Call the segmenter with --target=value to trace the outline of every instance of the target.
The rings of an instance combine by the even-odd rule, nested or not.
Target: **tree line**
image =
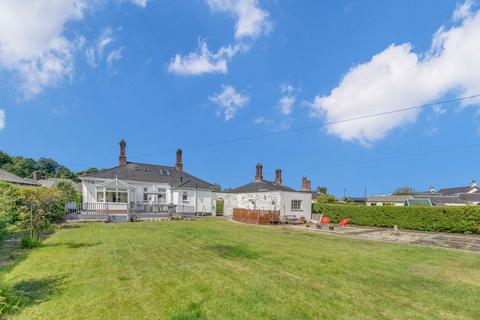
[[[88,174],[98,172],[99,169],[92,167],[86,170],[79,172],[74,172],[65,166],[50,158],[43,157],[37,160],[20,156],[11,156],[0,150],[0,168],[24,178],[32,178],[34,172],[37,172],[38,176],[42,178],[60,178],[73,180],[77,182],[80,181],[79,177],[83,174]]]

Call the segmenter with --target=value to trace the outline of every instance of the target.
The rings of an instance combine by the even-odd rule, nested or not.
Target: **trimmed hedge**
[[[392,227],[396,225],[400,228],[413,230],[461,233],[473,233],[480,234],[480,206],[444,207],[416,207],[372,206],[336,205],[324,204],[315,204],[315,211],[329,217],[333,222],[337,222],[344,218],[349,218],[351,224],[357,225],[381,227]]]

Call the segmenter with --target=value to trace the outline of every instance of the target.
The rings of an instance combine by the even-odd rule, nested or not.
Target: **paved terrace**
[[[314,226],[308,228],[302,225],[295,226],[293,225],[287,228],[338,236],[342,236],[363,239],[389,242],[404,243],[422,246],[465,250],[469,251],[480,252],[480,235],[469,235],[446,233],[412,231],[400,230],[396,232],[391,228],[362,227],[356,226],[338,227],[336,224],[334,230],[328,230],[328,226],[323,226],[321,230]]]

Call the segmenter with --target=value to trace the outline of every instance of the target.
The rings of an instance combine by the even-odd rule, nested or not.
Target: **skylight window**
[[[169,175],[170,174],[168,170],[164,169],[161,169],[160,171],[161,175]]]

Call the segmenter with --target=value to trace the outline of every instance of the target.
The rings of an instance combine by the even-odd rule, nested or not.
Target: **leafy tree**
[[[5,165],[11,163],[12,161],[11,157],[7,154],[1,151],[0,152],[0,168],[1,168]]]
[[[29,158],[17,157],[13,157],[11,162],[10,163],[6,163],[2,168],[19,176],[31,178],[33,171],[35,171],[37,167],[36,164],[35,160]]]
[[[91,174],[96,173],[100,171],[98,168],[94,167],[91,167],[87,169],[79,172],[78,175]]]
[[[18,225],[21,230],[27,231],[30,238],[38,241],[42,231],[48,229],[52,222],[56,222],[63,218],[64,212],[64,206],[66,202],[66,198],[62,191],[55,189],[50,189],[31,187],[18,189],[21,191],[21,200],[22,204],[20,208],[19,221]]]
[[[222,189],[219,183],[215,183],[214,185],[215,187],[214,191],[219,192],[223,191],[222,190]]]
[[[222,199],[217,199],[216,202],[216,212],[219,213],[223,214],[224,212],[224,200]]]
[[[317,194],[322,194],[320,193],[327,194],[327,188],[322,186],[318,186],[316,190]]]
[[[60,168],[60,165],[55,161],[51,159],[47,158],[40,158],[37,162],[37,169],[39,173],[42,177],[52,177],[56,176]]]
[[[77,174],[65,166],[60,164],[53,159],[45,158],[41,158],[37,161],[31,158],[17,157],[10,157],[7,153],[0,151],[0,168],[1,168],[19,176],[26,178],[32,178],[33,171],[37,171],[40,177],[46,178],[47,177],[51,177],[69,179],[79,182],[80,180]],[[95,168],[88,169],[89,173],[97,172],[99,170]]]
[[[62,165],[60,165],[58,172],[58,173],[54,176],[58,178],[69,179],[77,182],[80,181],[77,174],[76,174],[66,167]]]
[[[4,241],[7,236],[13,231],[13,225],[18,217],[19,210],[19,199],[18,188],[8,183],[0,182],[0,246],[4,247],[3,246]]]
[[[74,202],[78,203],[82,202],[80,200],[81,196],[80,196],[79,192],[76,191],[72,183],[67,181],[60,181],[57,186],[57,190],[58,189],[63,192],[64,195],[67,202]]]
[[[406,185],[405,186],[397,188],[392,194],[395,195],[411,195],[415,193],[415,190],[412,188]]]

